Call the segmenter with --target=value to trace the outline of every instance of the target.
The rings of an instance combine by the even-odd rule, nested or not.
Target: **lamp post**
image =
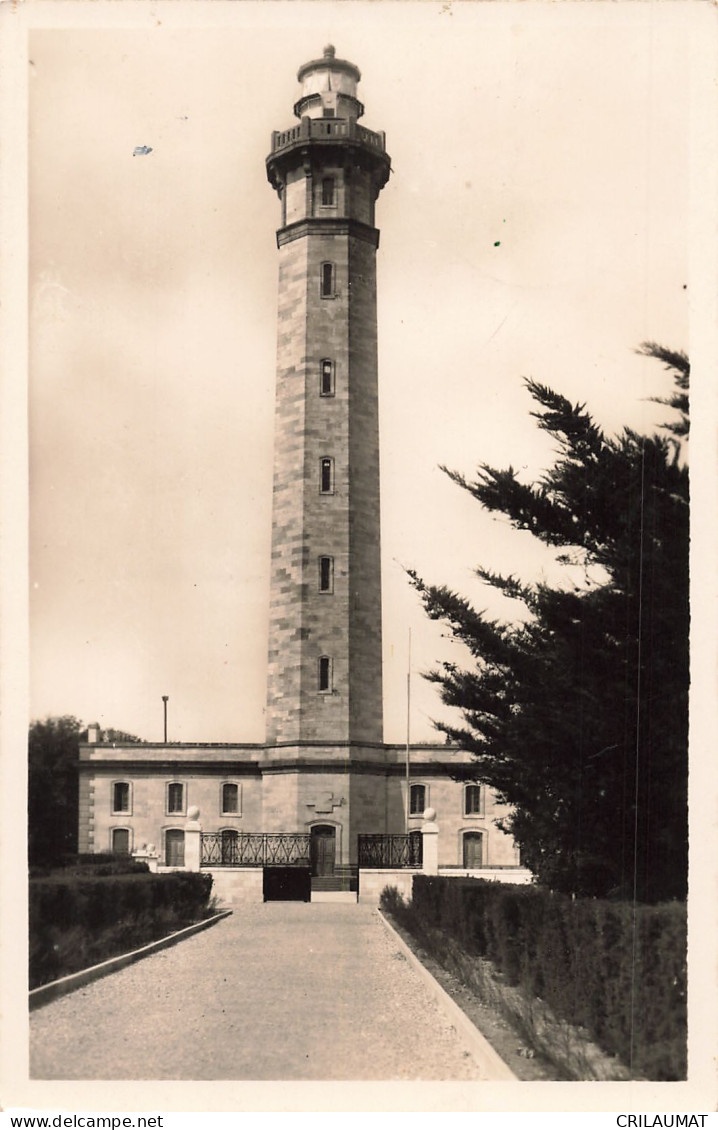
[[[408,836],[409,831],[410,815],[410,725],[411,703],[411,628],[409,628],[408,643],[407,682],[407,706],[406,729],[405,764],[405,777],[406,785],[405,808],[405,831]]]
[[[163,694],[162,698],[163,702],[164,718],[164,742],[166,745],[168,740],[167,731],[167,708],[168,696]]]

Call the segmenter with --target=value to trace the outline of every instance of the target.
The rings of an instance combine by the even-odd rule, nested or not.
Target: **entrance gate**
[[[282,867],[269,866],[263,868],[263,901],[300,901],[309,902],[311,897],[311,881],[309,868],[296,866]]]

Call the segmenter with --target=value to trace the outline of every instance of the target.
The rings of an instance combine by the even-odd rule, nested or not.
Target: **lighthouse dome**
[[[301,87],[301,96],[294,108],[295,115],[300,118],[306,116],[314,118],[322,117],[359,118],[364,113],[364,107],[356,98],[357,85],[361,77],[358,67],[349,61],[337,58],[335,47],[330,44],[324,48],[322,57],[303,64],[299,69],[297,77]]]

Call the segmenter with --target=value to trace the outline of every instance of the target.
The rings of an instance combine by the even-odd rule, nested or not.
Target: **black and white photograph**
[[[5,1053],[3,1107],[71,1110],[650,1110],[715,1109],[715,736],[716,110],[715,7],[696,2],[329,0],[37,3],[0,10],[4,69],[3,378],[3,743],[8,750],[3,879],[14,925],[3,950],[6,1015],[19,1033]]]

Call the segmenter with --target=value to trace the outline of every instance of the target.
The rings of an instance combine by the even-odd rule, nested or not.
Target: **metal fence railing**
[[[244,833],[231,830],[212,833],[201,833],[201,866],[244,866],[248,867],[275,866],[310,866],[310,835],[302,833]]]
[[[358,864],[360,868],[420,868],[422,864],[422,834],[418,831],[405,834],[359,834],[358,839]]]

